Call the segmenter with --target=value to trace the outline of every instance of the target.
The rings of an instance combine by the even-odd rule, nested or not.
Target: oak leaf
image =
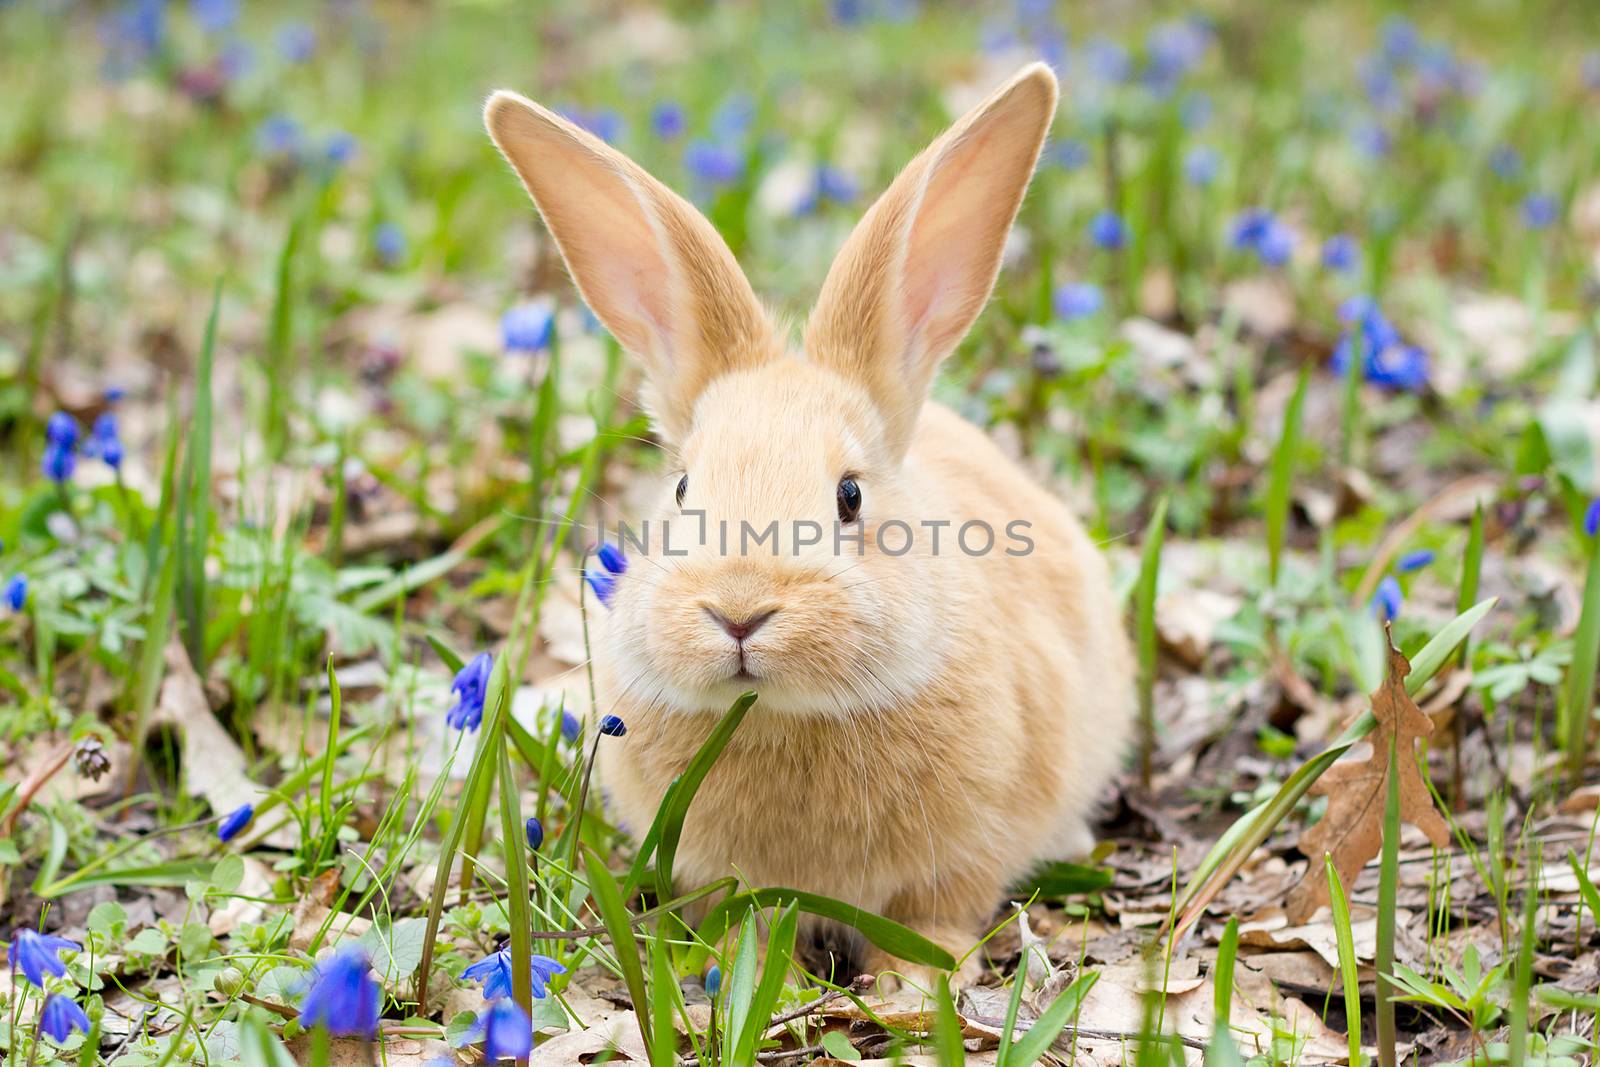
[[[1336,762],[1312,785],[1310,792],[1329,797],[1325,817],[1302,833],[1297,848],[1311,860],[1301,881],[1290,893],[1286,911],[1291,924],[1303,923],[1330,900],[1328,883],[1321,857],[1329,854],[1344,886],[1351,887],[1360,871],[1380,850],[1389,778],[1391,744],[1396,750],[1401,820],[1420,829],[1436,846],[1444,847],[1450,838],[1447,825],[1437,811],[1416,757],[1416,742],[1432,733],[1432,720],[1415,705],[1403,684],[1411,663],[1390,642],[1387,661],[1387,676],[1371,697],[1376,726],[1368,738],[1373,752],[1365,762]]]

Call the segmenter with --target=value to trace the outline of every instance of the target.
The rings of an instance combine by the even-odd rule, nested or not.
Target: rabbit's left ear
[[[782,353],[771,324],[729,249],[709,222],[693,207],[616,150],[569,121],[516,94],[500,90],[488,100],[484,119],[495,144],[516,170],[543,217],[584,300],[620,343],[644,362],[647,376],[646,405],[666,439],[681,443],[691,426],[694,404],[706,384],[726,371],[762,363]]]
[[[960,342],[987,301],[996,278],[1006,238],[1029,181],[1055,110],[1058,86],[1048,66],[1038,62],[1026,68],[952,126],[907,166],[860,222],[835,259],[805,331],[805,354],[866,386],[884,419],[892,452],[903,456],[937,366]]]

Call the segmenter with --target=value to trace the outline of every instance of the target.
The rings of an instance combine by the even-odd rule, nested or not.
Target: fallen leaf
[[[1290,894],[1287,911],[1290,923],[1301,924],[1329,902],[1328,880],[1320,856],[1330,855],[1344,886],[1351,887],[1362,868],[1380,851],[1392,745],[1396,749],[1401,820],[1422,830],[1436,847],[1444,847],[1449,841],[1448,827],[1436,810],[1415,758],[1416,742],[1432,733],[1432,723],[1407,694],[1404,683],[1411,664],[1390,641],[1387,678],[1371,696],[1377,726],[1369,736],[1371,755],[1361,763],[1335,762],[1310,789],[1329,798],[1325,817],[1302,834],[1297,848],[1310,859],[1304,877]]]

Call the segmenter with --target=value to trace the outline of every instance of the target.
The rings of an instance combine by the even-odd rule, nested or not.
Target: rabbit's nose
[[[704,612],[737,642],[741,642],[754,633],[775,614],[775,609],[749,614],[737,620],[709,607],[704,607]]]

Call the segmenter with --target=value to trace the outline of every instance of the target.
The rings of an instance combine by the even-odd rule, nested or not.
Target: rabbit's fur
[[[489,131],[532,195],[591,309],[646,367],[647,405],[678,466],[663,482],[648,552],[633,551],[594,649],[600,705],[626,721],[627,736],[605,740],[602,774],[620,819],[636,830],[649,825],[664,793],[731,701],[748,689],[761,696],[693,801],[673,871],[683,890],[736,872],[756,886],[787,886],[836,896],[910,925],[959,955],[972,946],[1009,882],[1039,860],[1082,855],[1092,843],[1084,817],[1121,759],[1133,713],[1132,659],[1104,560],[1075,518],[969,423],[925,397],[939,362],[960,342],[990,294],[1004,243],[1056,107],[1056,80],[1038,63],[1022,71],[920,154],[872,207],[839,254],[795,353],[763,310],[724,243],[700,214],[622,155],[539,105],[502,91],[488,102]],[[860,486],[865,547],[836,539],[839,481],[850,476]],[[996,542],[983,554],[968,554],[956,537],[969,520],[987,522]],[[779,538],[740,550],[741,522],[760,534],[777,519]],[[773,614],[739,641],[711,613],[738,623]],[[809,546],[795,520],[817,524],[821,541]],[[892,555],[906,540],[892,521],[910,526],[912,550]],[[669,524],[674,556],[661,545],[661,522]],[[970,528],[967,549],[982,548],[981,527]]]

